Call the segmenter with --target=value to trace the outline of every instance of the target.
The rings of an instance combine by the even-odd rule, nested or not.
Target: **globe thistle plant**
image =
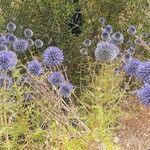
[[[61,65],[64,61],[64,57],[63,53],[59,48],[51,46],[52,47],[49,47],[45,50],[43,55],[44,59],[44,62],[47,66],[52,67],[59,65]]]
[[[32,39],[28,39],[27,41],[28,43],[29,48],[30,47],[34,46],[34,41]]]
[[[59,91],[62,97],[67,98],[69,98],[71,94],[72,93],[74,88],[72,84],[70,83],[63,83],[59,85],[61,86],[60,87]]]
[[[33,31],[30,29],[25,29],[24,32],[25,37],[28,38],[32,37],[33,35]]]
[[[9,50],[3,50],[1,51],[0,52],[0,71],[4,70],[9,71],[10,71],[16,66],[17,62],[17,57],[15,53]]]
[[[83,42],[83,45],[87,47],[91,46],[91,40],[87,39],[86,38]]]
[[[132,25],[130,26],[129,27],[127,31],[129,35],[135,35],[137,32],[136,27]]]
[[[141,63],[141,62],[136,59],[132,58],[130,61],[126,62],[124,66],[124,70],[127,75],[137,77],[137,69]]]
[[[26,40],[22,39],[18,40],[17,40],[13,42],[13,48],[16,52],[21,53],[23,53],[27,51],[28,47],[28,42]]]
[[[132,55],[135,53],[135,47],[131,47],[127,50],[127,54],[128,52],[131,56]]]
[[[88,53],[88,49],[87,48],[83,48],[80,50],[80,54],[83,55],[87,55]]]
[[[126,52],[123,56],[122,54],[121,60],[125,63],[126,63],[132,59],[131,54],[127,53]]]
[[[12,32],[16,30],[16,26],[13,22],[9,22],[6,27],[7,30]]]
[[[10,87],[12,85],[13,81],[11,77],[7,75],[1,74],[0,75],[0,85],[1,89],[3,87]]]
[[[145,62],[141,63],[137,69],[137,77],[144,81],[146,83],[150,84],[150,61]]]
[[[44,44],[42,40],[38,39],[36,40],[35,41],[35,46],[36,48],[40,48],[43,47]]]
[[[106,21],[104,17],[100,17],[99,20],[99,21],[103,26],[106,22]]]
[[[0,51],[5,50],[7,50],[7,46],[3,44],[1,44],[0,47]]]
[[[118,32],[114,33],[111,37],[111,38],[109,42],[114,44],[117,45],[122,44],[124,40],[124,37],[122,33]]]
[[[0,39],[0,44],[1,44],[6,41],[5,36],[1,36]]]
[[[142,88],[138,90],[137,95],[139,98],[141,103],[147,106],[150,106],[150,84],[145,84]]]
[[[11,35],[8,37],[8,41],[13,43],[13,42],[17,40],[17,37],[15,35]]]
[[[101,38],[102,40],[106,40],[110,38],[110,33],[105,30],[103,30],[101,34]]]
[[[133,46],[133,41],[132,40],[128,40],[127,43],[128,46]]]
[[[134,42],[134,44],[140,46],[142,44],[142,40],[139,38],[137,38]]]
[[[60,72],[55,72],[51,73],[51,74],[48,78],[49,83],[53,86],[58,86],[65,81],[63,74]]]
[[[42,63],[41,63],[37,60],[32,60],[32,61],[28,63],[27,68],[27,72],[30,74],[37,76],[41,75],[43,72],[43,68]]]
[[[113,31],[113,29],[111,25],[106,25],[106,26],[104,30],[109,33],[111,34]]]
[[[119,49],[116,45],[106,42],[103,41],[99,43],[98,42],[97,47],[95,51],[95,54],[96,60],[101,61],[99,62],[105,63],[113,61],[117,56],[118,55],[120,50]]]

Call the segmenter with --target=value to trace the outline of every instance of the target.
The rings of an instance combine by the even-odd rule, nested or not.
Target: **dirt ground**
[[[123,108],[127,113],[127,115],[123,117],[121,121],[122,129],[116,132],[116,137],[115,135],[114,142],[115,142],[121,146],[121,150],[150,150],[150,107],[143,106],[137,99],[133,99],[129,98],[131,99],[127,99],[121,104]]]

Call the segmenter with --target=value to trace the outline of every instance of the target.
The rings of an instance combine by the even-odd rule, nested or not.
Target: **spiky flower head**
[[[13,82],[11,77],[7,75],[1,74],[0,75],[0,85],[1,89],[3,87],[10,87],[11,86]]]
[[[44,44],[42,40],[38,39],[36,40],[35,41],[35,47],[37,48],[41,48]]]
[[[137,69],[141,63],[139,60],[132,58],[130,61],[126,62],[124,66],[124,70],[127,75],[137,77]]]
[[[132,59],[131,54],[127,53],[126,52],[123,56],[122,54],[121,61],[124,61],[122,62],[126,63]]]
[[[1,36],[0,39],[0,44],[1,44],[6,41],[5,36]]]
[[[106,26],[104,30],[109,33],[111,34],[113,31],[113,29],[111,25],[106,25]]]
[[[100,17],[99,20],[99,22],[103,25],[104,25],[106,21],[104,17]]]
[[[110,33],[105,30],[103,30],[101,34],[101,36],[102,40],[106,40],[110,38]]]
[[[101,61],[99,62],[105,63],[113,61],[117,56],[118,55],[120,50],[119,49],[117,46],[111,43],[106,42],[102,41],[98,43],[97,46],[96,51],[95,49],[95,54],[96,60]]]
[[[28,73],[32,74],[33,75],[38,76],[42,74],[43,72],[43,68],[42,63],[41,63],[37,60],[32,60],[32,61],[28,63],[27,68]]]
[[[124,37],[122,33],[118,32],[115,33],[111,36],[110,43],[112,43],[116,45],[122,44],[124,40]]]
[[[30,47],[34,46],[34,41],[32,39],[28,39],[27,41],[28,43],[29,48]]]
[[[5,50],[7,50],[7,46],[3,44],[1,44],[0,47],[0,51]]]
[[[83,41],[83,45],[87,47],[91,46],[91,42],[92,43],[90,39],[86,39]]]
[[[138,90],[137,95],[139,98],[141,103],[147,106],[150,106],[150,84],[145,84],[142,88]]]
[[[135,47],[131,47],[126,51],[130,54],[133,55],[135,52]]]
[[[83,55],[87,55],[88,53],[88,49],[87,48],[83,48],[80,50],[80,54]]]
[[[52,47],[48,47],[44,52],[43,56],[44,58],[44,62],[47,66],[51,67],[55,66],[60,65],[64,62],[64,57],[63,53],[59,48],[51,46]]]
[[[13,42],[13,48],[16,52],[21,53],[25,53],[23,52],[27,51],[28,47],[28,42],[26,40],[22,39],[19,40],[19,39]]]
[[[50,76],[48,78],[49,83],[53,86],[58,86],[65,81],[63,74],[60,72],[52,72]]]
[[[140,46],[142,44],[142,40],[139,38],[137,38],[134,42],[135,45],[139,45]]]
[[[13,22],[9,22],[6,27],[7,30],[12,32],[16,30],[16,26]]]
[[[128,46],[133,46],[133,41],[132,40],[128,40],[127,43]]]
[[[11,34],[8,38],[8,41],[13,43],[13,42],[17,40],[17,37],[15,35]]]
[[[24,36],[27,38],[29,38],[33,36],[33,31],[32,30],[27,28],[27,29],[24,30]]]
[[[59,88],[60,94],[63,95],[61,96],[66,98],[70,97],[71,93],[72,93],[74,88],[72,84],[70,83],[64,83],[60,84],[60,90]]]
[[[137,32],[136,27],[132,25],[130,25],[127,31],[129,35],[135,35]]]
[[[141,63],[137,69],[137,77],[144,81],[146,83],[150,84],[150,61],[145,62]]]
[[[8,32],[8,33],[5,34],[5,39],[8,40],[10,35],[12,35],[12,34]]]
[[[16,66],[17,62],[17,57],[15,53],[9,50],[4,50],[0,51],[0,70],[3,70],[10,71]]]

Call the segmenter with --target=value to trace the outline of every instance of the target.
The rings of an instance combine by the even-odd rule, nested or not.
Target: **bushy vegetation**
[[[115,131],[122,128],[120,121],[126,114],[122,106],[122,101],[131,95],[139,98],[139,102],[147,107],[150,107],[150,60],[150,40],[149,1],[137,0],[139,1],[129,0],[106,0],[80,1],[66,0],[62,1],[56,0],[9,0],[7,1],[1,0],[0,5],[0,33],[0,115],[1,119],[0,124],[0,149],[17,150],[22,150],[27,149],[36,150],[40,149],[45,150],[54,149],[74,150],[99,149],[114,150],[121,149],[119,143],[115,141]]]

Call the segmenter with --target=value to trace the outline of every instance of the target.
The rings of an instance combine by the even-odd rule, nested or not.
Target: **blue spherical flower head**
[[[126,52],[123,56],[122,54],[121,60],[125,63],[126,63],[132,59],[131,54],[127,53]]]
[[[124,40],[124,37],[122,33],[118,32],[117,32],[113,34],[110,40],[110,43],[112,43],[116,45],[122,44]]]
[[[141,62],[136,59],[132,58],[131,60],[125,63],[124,68],[125,73],[130,76],[134,76],[137,77],[137,69],[141,63]]]
[[[6,27],[7,30],[12,32],[16,30],[16,26],[13,22],[9,22]]]
[[[43,57],[44,55],[44,62],[47,66],[51,67],[55,66],[60,65],[64,62],[64,57],[63,53],[59,48],[55,47],[51,46],[53,47],[48,47],[44,52]]]
[[[105,29],[104,30],[109,33],[112,33],[113,31],[113,29],[111,25],[106,25]]]
[[[6,33],[5,35],[5,39],[8,40],[10,35],[13,35],[10,33]]]
[[[1,44],[6,41],[6,40],[5,36],[1,36],[0,39],[0,44]]]
[[[86,38],[83,42],[83,45],[87,47],[91,46],[91,42],[92,44],[91,40],[87,39]]]
[[[41,48],[44,44],[42,40],[38,39],[36,40],[35,41],[35,47],[37,48]]]
[[[147,106],[150,106],[150,84],[148,84],[144,85],[139,91],[138,89],[137,95],[139,98],[141,103]]]
[[[137,76],[146,83],[150,84],[150,61],[146,61],[148,62],[143,62],[142,65],[141,63],[137,69]]]
[[[119,49],[116,45],[106,42],[102,41],[101,43],[100,41],[97,45],[97,49],[96,47],[95,54],[96,60],[97,60],[103,63],[107,63],[112,61],[116,58],[119,53],[120,50]]]
[[[100,17],[99,20],[99,22],[103,25],[104,25],[106,21],[104,17]]]
[[[7,75],[1,74],[0,75],[0,85],[1,89],[3,87],[10,87],[11,86],[13,82],[11,77]]]
[[[3,44],[1,44],[0,47],[0,51],[5,50],[7,50],[7,46]]]
[[[42,74],[43,73],[43,69],[42,62],[41,64],[38,60],[34,60],[30,62],[29,62],[27,66],[27,69],[28,73],[32,74],[33,75],[38,76]]]
[[[133,46],[133,41],[132,40],[128,40],[127,43],[128,46]]]
[[[135,52],[135,47],[131,47],[126,51],[130,54],[133,55]]]
[[[8,41],[12,43],[17,40],[17,37],[16,36],[12,34],[12,36],[11,34],[8,38]]]
[[[49,83],[53,86],[58,86],[65,81],[63,74],[60,72],[53,72],[48,78]]]
[[[34,46],[34,41],[32,39],[28,39],[27,41],[28,43],[29,48],[30,47]]]
[[[17,62],[17,57],[15,53],[9,50],[4,50],[0,51],[0,71],[3,70],[10,71],[16,66]]]
[[[33,31],[30,29],[25,29],[24,32],[25,37],[28,38],[32,37],[33,35]]]
[[[25,53],[23,52],[27,51],[28,47],[28,42],[26,40],[22,39],[21,40],[17,40],[13,42],[13,48],[16,52],[21,53]]]
[[[72,93],[74,88],[72,84],[70,83],[62,83],[60,86],[60,90],[59,88],[60,94],[63,95],[61,96],[66,98],[70,97],[71,93]]]
[[[87,48],[83,48],[80,50],[80,54],[83,55],[87,55],[88,53],[88,49]]]
[[[110,38],[110,33],[105,30],[103,30],[101,34],[101,36],[102,40],[106,40]]]
[[[134,41],[135,45],[139,45],[139,47],[142,43],[142,40],[139,38],[138,38]]]
[[[136,27],[132,25],[130,26],[129,27],[127,31],[129,35],[135,35],[137,32]]]

